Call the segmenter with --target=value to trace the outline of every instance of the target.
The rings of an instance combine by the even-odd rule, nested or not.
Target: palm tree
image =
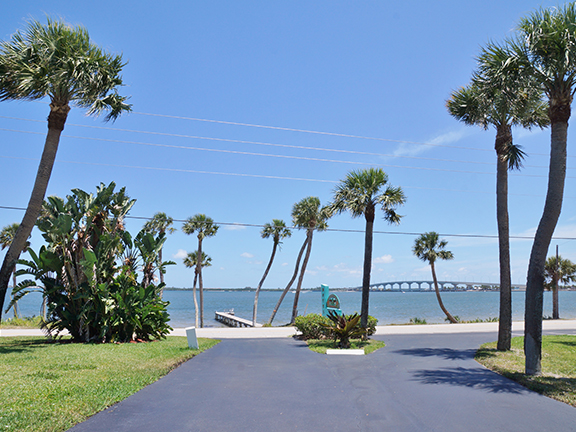
[[[510,47],[489,44],[478,57],[478,71],[474,73],[471,84],[452,93],[447,103],[447,109],[452,116],[468,125],[479,126],[486,130],[492,125],[496,130],[495,147],[497,159],[496,206],[499,243],[500,297],[499,328],[497,350],[509,350],[511,346],[512,328],[512,305],[510,259],[508,201],[508,170],[520,169],[525,155],[520,146],[513,143],[512,126],[521,126],[529,129],[534,126],[543,127],[548,125],[547,106],[542,99],[542,94],[532,78],[518,73],[501,74],[502,67],[510,57]]]
[[[265,239],[272,237],[273,241],[273,247],[270,259],[268,264],[256,290],[253,311],[253,325],[256,326],[258,301],[260,290],[268,274],[271,267],[278,247],[283,242],[280,240],[291,236],[291,230],[288,228],[283,220],[273,219],[272,224],[268,223],[265,224],[261,232],[261,237]]]
[[[10,246],[12,243],[16,233],[19,227],[19,223],[15,223],[5,226],[0,232],[0,246],[2,250],[3,250]],[[17,288],[16,287],[16,269],[15,266],[12,273],[13,283],[13,289]],[[14,317],[18,319],[18,309],[17,302],[13,302]],[[30,242],[26,240],[25,246],[22,252],[26,252],[30,246]]]
[[[193,251],[195,252],[188,253],[186,257],[183,261],[184,265],[188,268],[194,268],[193,291],[193,297],[195,309],[195,327],[197,328],[199,323],[198,304],[196,293],[196,287],[198,276],[198,251]],[[202,257],[201,268],[212,266],[211,261],[213,259],[203,252]]]
[[[558,287],[559,283],[566,284],[576,281],[576,265],[567,259],[564,259],[560,256],[551,256],[546,260],[544,273],[545,281],[545,288],[551,290],[553,294],[553,312],[552,319],[559,319],[559,310]]]
[[[311,253],[313,233],[315,231],[323,231],[329,228],[326,221],[330,218],[330,213],[326,207],[320,207],[320,200],[316,197],[306,197],[294,205],[292,211],[293,225],[298,228],[306,229],[306,239],[304,243],[306,246],[306,251],[297,284],[292,313],[291,323],[294,323],[298,311],[297,310],[300,292],[309,258]]]
[[[5,256],[0,272],[0,305],[4,301],[10,276],[32,230],[40,212],[56,155],[61,133],[64,128],[71,103],[86,109],[89,115],[98,115],[107,110],[106,120],[115,120],[122,113],[131,109],[124,97],[118,94],[118,87],[122,85],[121,70],[125,64],[121,56],[108,54],[91,42],[87,31],[81,27],[73,28],[63,22],[48,19],[47,25],[43,25],[37,21],[31,21],[25,31],[15,33],[9,41],[0,42],[0,100],[36,100],[48,97],[50,101],[50,112],[48,118],[48,131],[35,182],[27,208],[19,228]]]
[[[563,6],[550,9],[539,9],[521,20],[518,28],[520,35],[514,53],[503,72],[508,73],[512,68],[519,67],[534,78],[548,98],[549,108],[548,112],[551,128],[551,145],[547,194],[543,211],[535,236],[529,261],[526,292],[524,349],[526,358],[525,371],[528,375],[537,375],[541,374],[543,293],[544,287],[544,268],[549,245],[561,212],[566,174],[567,144],[567,135],[568,123],[571,113],[571,105],[576,87],[576,4],[568,3]]]
[[[457,323],[458,321],[448,312],[443,303],[440,294],[435,269],[435,263],[437,259],[450,260],[454,258],[453,253],[444,249],[447,245],[447,241],[443,240],[439,241],[439,235],[435,232],[428,232],[419,236],[415,241],[413,248],[414,255],[421,260],[429,263],[430,265],[437,299],[441,309],[446,315],[448,320],[452,323]]]
[[[339,183],[334,192],[334,200],[329,206],[330,212],[339,213],[350,211],[353,218],[364,216],[366,223],[365,233],[361,315],[361,326],[366,329],[369,312],[369,298],[373,243],[373,229],[376,211],[378,205],[382,210],[386,221],[393,224],[399,224],[401,216],[396,213],[395,208],[405,203],[405,197],[401,188],[388,185],[388,176],[381,168],[370,168],[364,170],[352,171]]]
[[[187,219],[183,225],[182,229],[184,233],[190,235],[196,233],[198,240],[197,257],[202,257],[202,243],[205,238],[215,236],[219,228],[219,226],[214,223],[213,219],[203,214],[196,214],[196,215]],[[197,265],[196,270],[198,274],[200,306],[200,327],[203,327],[203,290],[202,267],[202,261],[197,261]]]
[[[145,223],[143,227],[145,231],[152,233],[154,235],[166,233],[171,234],[177,230],[172,227],[173,223],[173,218],[169,217],[163,212],[159,212],[154,214],[153,218]],[[163,259],[162,252],[163,248],[161,248],[158,255],[159,260],[161,263]],[[164,283],[164,273],[160,270],[160,283]],[[162,290],[159,296],[162,297]]]

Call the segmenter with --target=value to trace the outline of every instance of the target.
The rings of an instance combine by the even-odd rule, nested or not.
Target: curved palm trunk
[[[506,145],[511,142],[512,138],[510,126],[503,126],[498,128],[495,146],[497,154],[497,167],[496,200],[499,247],[500,287],[500,299],[498,336],[497,349],[503,351],[510,350],[511,346],[512,330],[512,308],[511,285],[509,232],[508,197],[508,163],[504,155]]]
[[[273,262],[277,248],[277,243],[275,240],[274,243],[272,253],[268,264],[266,268],[263,276],[256,290],[253,311],[253,326],[257,325],[256,324],[257,316],[257,311],[259,295],[262,286],[268,274]]]
[[[530,257],[527,278],[525,315],[525,329],[524,350],[526,358],[525,371],[527,375],[541,375],[542,321],[544,281],[544,270],[547,252],[561,211],[566,171],[566,159],[567,155],[566,148],[568,120],[570,116],[570,108],[568,104],[564,112],[564,119],[553,122],[552,107],[551,110],[551,149],[548,188],[543,214],[537,229]]]
[[[55,159],[58,148],[61,133],[64,127],[69,109],[68,105],[58,106],[51,104],[51,110],[48,119],[48,131],[41,159],[39,165],[34,185],[28,205],[23,218],[8,250],[6,254],[0,270],[0,304],[4,304],[6,293],[10,278],[20,254],[24,248],[38,217],[40,213]],[[0,320],[2,317],[3,308],[0,308]]]
[[[361,305],[361,322],[360,324],[362,328],[367,328],[367,324],[369,313],[370,276],[371,276],[373,241],[373,228],[375,213],[374,208],[366,210],[365,217],[366,221],[364,258],[363,271],[362,296]]]
[[[193,282],[193,298],[195,309],[195,328],[198,328],[199,322],[199,311],[197,298],[196,293],[196,288],[198,276],[196,269],[195,270],[195,274]]]
[[[433,262],[430,262],[433,280],[437,299],[440,307],[447,317],[450,322],[452,323],[456,323],[458,322],[447,310],[444,305],[440,295],[437,279],[435,270],[435,266]]]
[[[200,320],[200,328],[203,328],[203,290],[202,267],[202,241],[200,237],[198,240],[198,249],[197,267],[199,286],[199,298]]]
[[[274,309],[268,322],[271,325],[279,308],[285,297],[295,280],[297,276],[300,264],[301,259],[308,242],[308,238],[306,238],[300,250],[297,258],[295,267],[293,275],[291,279],[282,293]]]
[[[306,254],[300,270],[300,274],[297,285],[296,290],[293,306],[291,321],[290,323],[293,324],[297,315],[298,311],[297,309],[298,307],[299,296],[301,289],[305,272],[310,255],[311,251],[312,243],[313,229],[307,229],[307,241],[308,245],[306,250]]]

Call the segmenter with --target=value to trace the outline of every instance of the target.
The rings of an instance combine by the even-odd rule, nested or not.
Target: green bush
[[[309,314],[304,316],[297,316],[294,324],[298,331],[302,333],[301,338],[305,340],[312,339],[334,339],[335,337],[324,325],[330,326],[331,322],[329,319],[318,314]],[[377,319],[369,315],[366,331],[366,335],[369,336],[373,335],[376,331]],[[350,319],[353,315],[346,315],[346,319]]]
[[[318,314],[309,314],[304,316],[297,316],[294,324],[298,331],[302,333],[301,337],[305,340],[312,339],[323,339],[328,337],[326,328],[321,325],[324,324],[329,325],[331,320]]]

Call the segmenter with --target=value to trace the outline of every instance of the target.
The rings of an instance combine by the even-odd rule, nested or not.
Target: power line
[[[442,233],[438,234],[443,237],[479,238],[497,239],[499,235],[465,234]],[[217,225],[249,227],[262,228],[266,226],[263,224],[255,224],[231,222],[212,222]],[[418,236],[423,233],[416,232],[380,231],[376,230],[372,232],[376,234]],[[349,233],[365,233],[365,230],[328,228],[322,231],[342,232]],[[516,239],[533,240],[534,236],[528,236],[510,235],[509,238]],[[152,220],[152,217],[136,216],[126,216],[127,219],[146,220]],[[0,206],[0,209],[19,210],[23,211],[27,208],[4,206]],[[552,237],[552,240],[576,240],[576,237]],[[173,219],[173,222],[185,223],[188,221],[184,219]],[[293,226],[290,229],[306,230],[307,229]]]
[[[260,178],[284,180],[295,181],[301,181],[327,183],[337,184],[340,181],[334,180],[316,179],[293,177],[277,176],[253,174],[223,172],[207,171],[184,169],[137,166],[98,163],[92,162],[85,162],[57,160],[55,163],[62,163],[79,165],[100,166],[119,168],[139,169],[159,171],[178,172],[201,174],[232,176],[255,178]],[[473,193],[479,193],[494,194],[494,192],[476,191],[463,190],[440,188],[430,188],[415,186],[403,186],[403,188],[408,189],[430,190],[448,192]],[[30,158],[0,155],[0,158],[35,161],[39,161],[39,158]],[[508,196],[524,196],[541,198],[541,195],[527,194],[519,194],[509,193]],[[566,197],[564,198],[572,199],[572,197]]]
[[[477,164],[494,166],[497,164],[492,162],[472,161],[467,161],[448,159],[380,153],[338,149],[295,145],[243,140],[210,137],[191,135],[128,129],[116,128],[101,126],[87,125],[68,123],[67,126],[105,130],[120,132],[135,133],[182,138],[246,144],[305,150],[316,151],[321,151],[372,156],[434,161],[441,162]],[[0,116],[0,118],[41,123],[47,123],[43,120],[29,119],[5,116]],[[408,141],[392,140],[385,139],[388,141],[421,145],[437,146],[442,147],[442,145],[428,143]],[[453,148],[492,152],[490,149],[453,146],[447,146]],[[154,144],[125,141],[118,140],[119,143],[127,143],[152,145]],[[73,138],[101,140],[97,138],[85,137],[76,137],[64,135]],[[0,129],[7,131],[27,133],[27,131],[23,131],[10,129]],[[545,166],[526,165],[526,167],[535,168],[548,168]],[[543,156],[546,154],[532,153],[532,155]]]
[[[327,159],[285,155],[279,155],[271,154],[218,149],[161,144],[100,138],[63,135],[61,136],[74,139],[90,140],[138,145],[157,147],[173,148],[197,151],[201,151],[252,156],[279,158],[286,159],[303,160],[315,162],[322,162],[377,166],[391,168],[407,169],[427,171],[448,172],[463,174],[483,174],[494,175],[494,172],[487,172],[464,170],[457,170],[440,168],[422,167],[364,162]],[[39,132],[15,130],[13,129],[0,128],[0,131],[4,131],[33,134],[39,135],[44,133]],[[526,174],[519,174],[515,173],[516,176],[539,178],[546,178],[548,175]],[[467,161],[453,161],[451,162],[468,163]],[[567,176],[566,178],[571,179],[576,177]]]

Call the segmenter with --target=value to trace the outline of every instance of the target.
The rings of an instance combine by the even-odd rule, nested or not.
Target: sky
[[[109,52],[124,55],[122,94],[129,96],[133,111],[112,123],[87,116],[81,108],[73,107],[67,120],[47,194],[65,197],[75,187],[94,193],[98,184],[114,182],[136,201],[126,225],[135,236],[146,218],[163,211],[174,219],[177,230],[165,242],[164,257],[178,263],[167,269],[166,284],[175,287],[190,287],[194,273],[182,264],[182,256],[197,249],[196,238],[181,232],[182,220],[202,212],[221,225],[216,236],[205,240],[202,248],[212,259],[212,267],[204,270],[204,286],[214,288],[256,287],[271,254],[272,240],[260,238],[261,225],[281,218],[290,226],[292,205],[307,196],[318,196],[324,205],[330,202],[335,185],[350,171],[380,166],[388,175],[390,185],[402,187],[408,201],[398,210],[403,216],[400,225],[390,225],[378,215],[375,224],[372,283],[430,279],[430,268],[411,254],[416,234],[436,230],[447,242],[456,259],[436,264],[440,280],[495,283],[499,280],[495,193],[495,131],[466,126],[449,116],[444,105],[451,92],[468,84],[480,46],[512,36],[519,19],[537,8],[557,5],[548,1],[312,1],[121,1],[77,2],[53,0],[5,3],[0,18],[0,39],[6,40],[32,18],[44,22],[47,16],[86,27],[93,42]],[[0,227],[22,220],[23,211],[3,207],[25,208],[28,202],[45,138],[48,101],[0,102]],[[550,131],[517,129],[513,138],[528,154],[524,169],[509,176],[510,235],[529,238],[511,240],[512,279],[514,284],[524,284],[533,235],[541,216],[547,185]],[[314,233],[312,252],[303,286],[361,287],[365,221],[343,213],[329,220],[330,231]],[[575,166],[571,153],[573,132],[569,129],[567,176],[563,209],[549,253],[558,245],[562,256],[576,261]],[[282,244],[264,288],[285,288],[306,233],[297,230]],[[33,250],[43,245],[40,232],[34,229],[31,241]]]

